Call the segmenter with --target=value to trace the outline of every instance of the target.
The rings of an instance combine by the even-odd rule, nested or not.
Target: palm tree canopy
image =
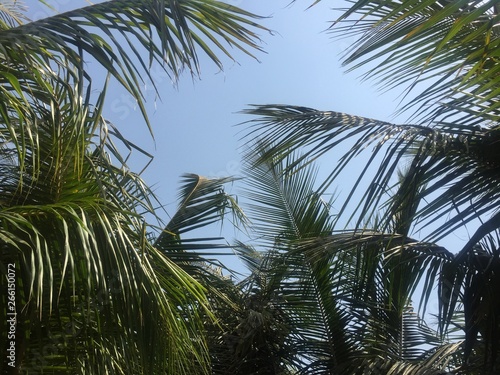
[[[226,337],[232,354],[222,351],[229,364],[233,363],[232,371],[238,374],[287,374],[291,373],[304,374],[331,373],[339,374],[392,373],[443,374],[461,345],[443,343],[438,334],[425,324],[411,308],[409,300],[419,279],[438,272],[443,263],[449,263],[453,256],[444,249],[429,243],[422,243],[394,232],[344,231],[335,230],[335,217],[331,211],[334,202],[324,200],[317,186],[317,169],[298,153],[289,153],[286,158],[262,158],[268,153],[267,144],[260,138],[246,156],[244,196],[247,200],[250,231],[256,247],[241,243],[237,244],[236,250],[248,266],[252,274],[240,284],[244,298],[243,306],[235,313],[239,317],[238,324],[233,323]],[[440,262],[421,256],[423,254],[439,258]],[[405,222],[403,211],[399,216],[400,222]]]
[[[156,62],[176,80],[184,69],[196,75],[200,72],[199,53],[203,53],[218,66],[222,65],[221,55],[232,57],[230,46],[249,54],[259,49],[256,31],[265,29],[254,22],[258,17],[230,5],[216,1],[138,1],[112,0],[32,22],[25,19],[16,2],[3,2],[0,11],[0,255],[3,275],[8,264],[15,264],[17,322],[16,331],[16,371],[62,373],[209,373],[210,361],[203,332],[203,323],[212,319],[205,288],[181,266],[167,256],[168,249],[153,246],[144,214],[156,215],[154,195],[137,174],[130,171],[120,150],[134,148],[134,144],[122,137],[118,129],[104,119],[103,112],[107,83],[93,80],[86,64],[90,58],[95,60],[135,98],[145,117],[141,87],[145,79],[154,82],[148,69]],[[201,223],[211,222],[227,204],[220,193],[198,207],[207,213],[189,211]],[[174,224],[178,234],[184,226],[197,227],[195,220],[185,215]],[[6,296],[2,293],[2,312],[6,312]],[[6,277],[1,277],[1,288],[7,290]],[[4,334],[0,346],[4,349],[7,338]],[[2,373],[8,360],[2,356]],[[211,188],[222,188],[220,182]],[[2,332],[7,330],[3,319]]]
[[[352,159],[370,147],[373,151],[341,210],[342,214],[364,181],[367,187],[351,218],[357,218],[356,227],[375,215],[379,205],[388,199],[388,191],[397,184],[397,174],[402,165],[410,165],[412,179],[401,185],[400,189],[410,189],[420,185],[419,201],[426,200],[415,215],[418,230],[434,226],[429,232],[428,239],[434,241],[442,239],[458,228],[479,219],[484,223],[462,250],[466,253],[476,243],[497,228],[499,223],[496,213],[498,202],[498,122],[496,116],[497,71],[495,61],[498,48],[494,48],[499,39],[497,5],[495,1],[475,2],[466,1],[446,2],[430,0],[421,2],[383,2],[357,1],[340,16],[332,28],[332,32],[344,35],[347,31],[358,39],[344,61],[354,69],[374,59],[377,63],[368,71],[367,76],[380,75],[380,83],[389,87],[406,86],[410,91],[418,84],[436,77],[423,92],[410,100],[406,106],[418,106],[420,118],[425,123],[400,125],[331,111],[320,111],[309,108],[283,105],[266,105],[254,107],[246,112],[257,117],[249,134],[253,137],[258,133],[270,147],[267,156],[280,155],[280,159],[305,146],[304,158],[316,158],[348,142],[350,149],[344,152],[325,183],[326,187],[351,165]],[[403,197],[410,192],[402,192],[398,197]]]
[[[27,371],[52,371],[58,373],[74,373],[86,368],[94,372],[126,373],[134,366],[137,373],[152,372],[168,369],[174,373],[203,368],[207,363],[202,344],[194,344],[191,338],[196,330],[196,312],[188,306],[193,303],[206,303],[202,287],[149,243],[146,237],[147,226],[141,215],[144,211],[153,213],[154,197],[139,177],[123,166],[116,166],[111,163],[107,149],[112,148],[104,119],[88,109],[90,105],[65,87],[59,88],[56,82],[52,82],[59,100],[52,105],[59,110],[37,119],[37,127],[19,134],[17,141],[24,146],[24,158],[20,160],[11,142],[4,145],[0,166],[1,172],[0,238],[2,245],[1,259],[3,265],[14,264],[16,268],[17,343],[19,350],[16,364]],[[185,322],[179,319],[180,311],[189,312],[193,319]],[[174,293],[165,296],[165,290],[185,289],[185,295]],[[40,347],[50,348],[51,355],[38,353]],[[157,269],[162,269],[162,280],[155,275]],[[144,320],[140,318],[145,313],[151,318]]]
[[[253,116],[247,140],[258,138],[266,150],[260,157],[259,163],[280,163],[299,151],[302,156],[287,166],[285,173],[294,172],[308,162],[327,154],[336,156],[333,167],[319,189],[321,195],[335,183],[348,190],[346,201],[341,203],[337,223],[352,224],[354,228],[347,235],[346,247],[369,241],[373,231],[387,237],[396,245],[401,238],[403,245],[392,247],[384,243],[378,257],[403,261],[407,274],[416,277],[394,295],[415,287],[419,280],[424,280],[423,302],[430,295],[437,280],[440,308],[440,327],[443,333],[462,311],[462,328],[465,335],[463,371],[494,373],[498,365],[499,342],[498,309],[493,290],[499,285],[496,275],[500,238],[498,143],[498,85],[499,17],[497,1],[351,1],[352,6],[344,10],[330,30],[334,35],[355,37],[356,41],[343,60],[354,70],[370,62],[366,78],[375,78],[386,89],[405,88],[405,103],[401,110],[415,110],[410,123],[398,124],[331,111],[323,111],[291,105],[259,105],[246,111]],[[469,239],[450,252],[435,244],[463,228],[470,230]],[[354,162],[361,154],[367,157],[352,185],[347,187],[342,177],[353,172]],[[424,234],[424,242],[410,240],[412,233]],[[414,372],[398,365],[390,371]],[[319,242],[318,250],[325,246],[324,240]]]

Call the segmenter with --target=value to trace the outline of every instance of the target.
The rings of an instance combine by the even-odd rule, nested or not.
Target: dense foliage
[[[498,117],[500,18],[497,1],[442,0],[352,1],[329,30],[337,37],[354,36],[358,41],[346,52],[344,63],[356,70],[371,63],[365,77],[377,79],[384,88],[405,90],[406,100],[401,111],[409,114],[409,123],[395,124],[338,112],[283,105],[261,105],[248,108],[247,145],[242,211],[236,198],[224,192],[224,185],[235,178],[208,179],[191,173],[182,177],[177,211],[157,230],[145,218],[156,217],[156,197],[138,175],[129,170],[120,149],[143,151],[121,136],[118,124],[108,123],[103,112],[108,82],[93,82],[84,62],[92,58],[134,97],[149,127],[140,87],[152,64],[160,64],[175,82],[183,71],[199,74],[198,50],[220,67],[222,55],[230,56],[227,43],[249,54],[258,48],[256,16],[234,6],[211,0],[111,0],[33,22],[25,18],[18,1],[0,3],[0,289],[0,309],[2,313],[0,345],[2,373],[101,374],[423,374],[497,374],[500,370],[500,300],[496,295],[500,282],[500,214],[498,210],[500,178]],[[195,231],[228,216],[237,228],[247,228],[248,238],[231,246],[247,266],[250,275],[239,283],[224,274],[212,256],[231,247],[220,238],[198,238]],[[448,236],[464,228],[475,228],[459,248],[446,248]],[[337,158],[326,179],[320,179],[315,162],[331,154]],[[335,187],[346,182],[345,174],[358,175],[343,200],[333,199]],[[438,325],[427,324],[426,307],[432,296],[439,301]]]
[[[179,265],[179,259],[168,255],[178,250],[182,231],[213,216],[212,206],[219,213],[231,204],[219,190],[222,181],[214,182],[199,194],[204,199],[203,213],[186,212],[185,204],[164,233],[176,234],[174,242],[151,238],[152,228],[144,219],[155,216],[155,197],[138,175],[129,170],[119,151],[135,148],[103,115],[107,84],[93,79],[87,64],[94,60],[134,97],[147,120],[140,87],[149,76],[152,64],[158,64],[175,80],[185,69],[195,75],[199,73],[198,53],[203,53],[217,65],[221,65],[220,55],[231,57],[223,43],[232,45],[248,53],[258,48],[256,16],[218,1],[112,0],[32,22],[24,17],[22,5],[16,1],[3,1],[0,5],[0,186],[0,325],[1,373],[101,374],[210,373],[210,360],[202,333],[204,322],[214,320],[205,288]],[[195,190],[203,185],[196,176],[186,176],[186,189]],[[214,245],[198,240],[198,248],[212,249]]]
[[[337,184],[346,189],[344,177],[356,171],[356,161],[362,165],[348,195],[340,202],[336,202],[338,215],[333,218],[335,230],[295,242],[283,252],[295,257],[298,249],[303,258],[289,268],[298,270],[310,263],[309,277],[314,277],[317,263],[325,268],[325,279],[317,279],[314,290],[320,310],[332,314],[323,316],[324,325],[337,317],[335,326],[314,331],[317,343],[334,350],[318,352],[318,360],[330,361],[325,370],[318,366],[310,372],[341,373],[425,374],[433,373],[496,374],[499,370],[500,339],[498,288],[500,225],[498,209],[500,173],[498,158],[498,95],[500,84],[497,59],[500,39],[498,1],[410,1],[352,1],[330,30],[338,37],[353,36],[358,40],[346,53],[344,62],[353,69],[372,63],[365,77],[376,78],[384,88],[405,90],[406,101],[401,111],[409,113],[411,123],[395,124],[348,114],[287,105],[260,105],[247,110],[255,117],[248,133],[249,139],[259,138],[257,145],[263,152],[255,163],[283,169],[282,178],[291,180],[313,161],[329,155],[337,159],[326,180],[319,183],[301,203],[332,192]],[[407,321],[412,294],[423,314],[431,294],[439,301],[438,334],[432,334],[425,326]],[[470,236],[459,248],[446,249],[447,237],[462,230]],[[280,249],[291,232],[285,231],[275,239]],[[308,224],[326,215],[316,208]],[[278,221],[276,217],[264,216],[266,227]],[[294,213],[295,204],[287,200],[287,214]],[[412,347],[425,342],[426,353]],[[302,355],[314,365],[316,360],[307,356],[312,346]],[[266,200],[256,199],[264,205],[277,206]],[[308,254],[314,254],[315,263],[307,261]],[[336,272],[342,272],[342,278],[335,278]]]

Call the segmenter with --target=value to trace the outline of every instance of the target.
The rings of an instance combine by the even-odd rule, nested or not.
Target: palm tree
[[[239,286],[242,296],[239,308],[231,311],[238,319],[226,319],[227,326],[224,345],[217,347],[219,355],[225,359],[226,367],[219,374],[385,374],[390,373],[443,374],[457,363],[455,356],[462,343],[449,343],[427,325],[412,309],[410,299],[416,280],[424,273],[413,270],[419,266],[408,261],[415,256],[410,251],[426,250],[447,259],[451,256],[447,251],[431,244],[419,244],[392,231],[355,233],[335,230],[335,217],[331,212],[333,202],[324,200],[315,187],[317,169],[293,153],[285,159],[261,161],[267,150],[255,148],[247,154],[245,194],[254,246],[239,243],[236,249],[252,273]],[[398,254],[402,248],[407,251],[403,254]]]
[[[398,238],[397,246],[385,246],[383,257],[404,257],[411,290],[422,280],[418,275],[423,274],[423,308],[437,282],[440,306],[439,315],[440,332],[445,335],[451,323],[460,325],[465,337],[462,352],[462,370],[471,373],[496,373],[499,367],[500,329],[498,322],[500,311],[494,290],[498,289],[498,269],[500,216],[498,212],[500,171],[496,146],[499,140],[498,95],[500,84],[496,59],[500,38],[498,1],[449,1],[426,0],[421,1],[362,1],[356,2],[339,17],[332,30],[342,35],[354,35],[359,39],[346,54],[345,63],[357,68],[374,59],[378,63],[366,73],[366,77],[377,77],[385,88],[406,88],[404,111],[413,110],[412,123],[400,125],[336,112],[284,105],[264,105],[251,108],[248,113],[257,117],[249,134],[262,140],[267,150],[260,162],[281,162],[300,149],[303,155],[287,168],[292,171],[304,162],[318,158],[330,152],[340,152],[338,162],[319,189],[322,194],[334,183],[339,183],[344,173],[353,173],[353,160],[361,154],[369,154],[345,200],[340,207],[337,223],[351,223],[349,247],[360,241],[372,241],[374,232],[383,238]],[[460,229],[473,230],[466,242],[451,253],[436,245]],[[425,233],[421,241],[411,240],[412,233]],[[423,84],[427,84],[425,90],[410,97]],[[456,319],[458,313],[463,314],[462,325]]]
[[[0,372],[5,373],[114,373],[121,374],[162,373],[177,374],[210,372],[210,360],[201,328],[210,313],[205,288],[167,255],[165,246],[156,246],[148,233],[153,229],[145,221],[144,214],[155,214],[155,197],[139,176],[128,169],[119,150],[135,148],[102,116],[107,83],[94,82],[85,64],[88,59],[94,59],[133,95],[147,120],[140,88],[143,77],[151,78],[147,70],[155,60],[176,80],[184,69],[193,74],[199,74],[198,50],[219,65],[218,53],[232,56],[224,43],[248,53],[258,48],[255,31],[262,28],[253,22],[256,16],[218,1],[112,0],[32,22],[24,18],[18,1],[4,2],[0,9],[0,151],[0,268],[2,275],[0,305],[2,315],[1,332],[10,332],[0,339],[2,355]],[[199,217],[215,214],[209,211]]]

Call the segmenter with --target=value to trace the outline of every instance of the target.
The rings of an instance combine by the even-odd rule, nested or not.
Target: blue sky
[[[237,113],[252,104],[290,104],[343,112],[389,121],[397,106],[396,93],[380,94],[372,82],[361,82],[359,78],[363,71],[345,74],[340,62],[341,53],[350,45],[351,40],[334,41],[325,31],[338,14],[329,8],[333,5],[339,6],[340,2],[324,1],[307,10],[312,0],[298,0],[290,6],[290,0],[228,0],[228,2],[263,16],[270,16],[261,22],[274,31],[274,35],[261,33],[263,53],[255,52],[259,61],[233,50],[238,63],[223,58],[224,70],[220,70],[206,58],[201,58],[202,78],[193,80],[187,73],[181,77],[176,88],[159,67],[153,67],[153,73],[160,97],[158,98],[150,86],[145,87],[148,111],[154,132],[155,142],[152,141],[142,117],[130,96],[116,84],[112,85],[107,94],[108,105],[104,113],[127,137],[154,155],[154,160],[142,176],[152,186],[168,212],[174,213],[179,177],[184,173],[195,173],[210,177],[237,175],[241,174],[240,133],[245,128],[236,125],[251,118]],[[84,0],[47,0],[59,12],[89,4]],[[29,8],[29,16],[35,20],[51,14],[37,0],[25,1]],[[136,171],[141,170],[147,161],[137,153],[130,166]],[[103,78],[102,69],[88,65],[96,80]],[[232,232],[227,234],[231,238]]]

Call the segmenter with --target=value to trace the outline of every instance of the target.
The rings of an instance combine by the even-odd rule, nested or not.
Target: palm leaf
[[[246,112],[257,116],[249,135],[260,134],[269,148],[261,159],[283,158],[300,148],[306,148],[304,154],[295,164],[307,159],[314,159],[334,150],[343,142],[351,146],[342,155],[324,184],[325,188],[337,179],[351,164],[354,158],[371,146],[372,151],[366,164],[361,171],[340,211],[341,216],[353,199],[359,202],[352,212],[350,218],[358,217],[357,226],[373,218],[387,191],[397,184],[396,176],[400,164],[408,159],[413,175],[419,174],[419,200],[426,199],[427,203],[416,211],[415,218],[422,229],[431,224],[435,226],[428,239],[434,241],[441,239],[459,227],[481,217],[488,221],[478,232],[479,240],[497,227],[497,218],[495,214],[498,199],[497,168],[496,154],[493,150],[497,141],[497,131],[493,129],[444,124],[428,127],[413,125],[398,125],[335,112],[318,111],[302,107],[268,105],[252,108]],[[363,185],[368,186],[360,199],[354,194]],[[450,217],[444,222],[436,226],[443,217]],[[473,204],[469,204],[472,196]]]
[[[233,311],[232,324],[226,326],[224,337],[225,344],[222,351],[223,358],[227,358],[221,367],[225,369],[222,373],[252,374],[257,373],[280,374],[291,374],[296,372],[297,366],[294,353],[293,344],[289,339],[295,330],[288,318],[283,298],[279,291],[282,279],[280,273],[276,271],[277,261],[282,258],[277,253],[261,253],[251,246],[238,242],[234,248],[236,253],[247,265],[251,272],[249,276],[237,285],[239,292],[239,310]],[[230,321],[230,317],[226,317],[224,322]]]
[[[405,185],[410,183],[406,178],[412,172],[400,175],[401,191],[407,192],[386,209],[391,212],[391,220],[375,222],[376,228],[382,228],[388,232],[362,230],[356,231],[335,231],[329,205],[322,202],[315,186],[315,170],[307,157],[283,148],[273,154],[273,145],[262,138],[248,154],[246,170],[248,186],[244,194],[251,200],[249,213],[255,228],[256,243],[268,250],[261,253],[252,248],[239,244],[240,253],[252,272],[245,284],[252,298],[280,309],[289,345],[283,345],[280,358],[298,373],[387,373],[442,373],[445,369],[460,366],[454,362],[462,347],[445,345],[439,334],[428,327],[416,314],[409,310],[410,300],[418,285],[425,284],[420,302],[423,312],[443,268],[452,264],[455,258],[448,251],[434,244],[418,242],[407,235],[414,216],[423,182],[415,182],[411,191]],[[248,337],[267,337],[257,328],[247,328]],[[251,340],[240,350],[252,351]],[[393,233],[404,228],[402,235]],[[260,307],[256,310],[261,314],[265,311]],[[320,186],[322,192],[326,192],[326,186]],[[423,347],[424,342],[432,347]]]
[[[199,310],[191,308],[193,304],[207,308],[202,286],[149,244],[146,237],[146,225],[140,215],[145,211],[155,214],[151,203],[155,198],[139,177],[130,172],[124,165],[114,167],[106,151],[107,138],[106,124],[98,112],[92,112],[87,97],[81,98],[65,86],[54,85],[54,111],[37,119],[36,125],[23,132],[5,131],[0,168],[2,172],[0,224],[1,263],[16,265],[16,301],[19,323],[17,330],[19,350],[16,364],[27,370],[60,373],[76,373],[85,369],[97,373],[148,373],[168,370],[171,374],[207,370],[208,356],[202,339],[193,341],[193,337],[199,337],[196,315]],[[15,144],[23,145],[23,152],[16,151]],[[6,278],[2,276],[2,288],[6,288]],[[39,350],[50,347],[50,355]],[[192,316],[188,321],[179,318],[184,315]]]
[[[287,242],[311,236],[315,237],[328,232],[332,229],[332,222],[329,210],[331,202],[326,201],[313,190],[317,172],[317,168],[301,168],[305,163],[295,169],[296,155],[290,155],[282,160],[277,159],[261,162],[262,156],[269,153],[263,142],[259,141],[255,150],[251,150],[246,157],[245,173],[247,177],[247,188],[242,192],[249,201],[247,210],[252,221],[255,234],[266,245],[279,248],[281,240],[286,248]]]
[[[5,29],[0,32],[1,82],[14,87],[5,91],[9,96],[11,108],[6,108],[2,114],[5,122],[10,123],[7,111],[18,112],[17,118],[25,117],[26,113],[20,112],[24,104],[35,98],[42,100],[39,95],[47,96],[45,79],[57,79],[68,84],[75,81],[80,88],[93,83],[84,62],[90,58],[95,60],[131,93],[146,119],[141,90],[145,76],[155,87],[155,81],[150,72],[151,65],[156,62],[175,80],[185,68],[193,74],[199,74],[200,69],[198,51],[202,51],[220,68],[222,64],[215,51],[219,51],[231,58],[231,54],[223,43],[251,54],[250,50],[258,50],[256,30],[266,30],[252,21],[258,17],[239,8],[216,1],[196,1],[146,0],[141,2],[126,0],[114,0],[104,2],[32,22]]]
[[[218,178],[210,179],[194,174],[185,174],[182,178],[183,184],[179,190],[179,206],[154,242],[154,246],[171,259],[178,263],[185,271],[198,278],[207,278],[204,284],[210,288],[209,280],[214,276],[212,272],[220,273],[224,267],[215,257],[232,254],[227,250],[231,247],[220,237],[205,238],[197,236],[189,238],[187,233],[194,232],[198,229],[209,226],[218,222],[222,224],[227,215],[232,215],[232,225],[243,230],[247,223],[247,219],[235,198],[224,191],[224,185],[233,182],[235,178]]]
[[[102,116],[107,80],[97,98],[93,93],[92,80],[85,68],[84,59],[93,58],[133,95],[144,114],[140,89],[143,72],[151,80],[149,69],[156,61],[175,79],[185,67],[194,74],[199,74],[197,51],[201,50],[220,66],[211,46],[229,56],[229,52],[218,39],[244,50],[256,48],[254,30],[260,28],[250,20],[255,17],[237,8],[217,2],[199,2],[151,1],[137,2],[114,0],[26,24],[7,6],[1,9],[0,56],[0,142],[1,151],[0,250],[1,264],[14,264],[16,269],[18,319],[17,332],[19,340],[16,365],[24,370],[57,373],[208,373],[209,356],[202,331],[204,322],[213,318],[209,311],[205,290],[197,281],[148,241],[149,227],[141,217],[145,214],[154,214],[154,196],[138,175],[130,172],[119,149],[144,151],[130,142],[125,141],[116,128],[111,128]],[[6,278],[2,277],[1,287],[6,289]],[[149,50],[147,56],[142,55],[141,48]],[[5,355],[1,366],[7,366]]]
[[[409,101],[408,106],[418,106],[418,117],[430,119],[444,118],[454,115],[463,114],[465,110],[475,110],[473,114],[462,119],[463,123],[474,121],[479,117],[488,120],[498,120],[498,104],[496,98],[498,91],[498,70],[496,66],[496,51],[500,35],[496,26],[499,16],[496,1],[477,2],[464,0],[451,2],[447,1],[426,0],[398,2],[352,1],[352,6],[343,12],[331,30],[335,34],[342,36],[355,36],[357,40],[345,56],[344,63],[352,65],[351,69],[358,68],[376,59],[378,63],[366,73],[366,77],[376,76],[380,84],[387,88],[406,86],[410,90],[421,84],[426,86],[425,90]]]
[[[299,373],[316,373],[329,370],[336,371],[346,371],[352,351],[352,346],[347,334],[347,325],[348,317],[340,302],[341,296],[335,293],[341,280],[341,274],[331,268],[331,264],[324,262],[318,262],[307,253],[294,253],[298,243],[309,238],[320,238],[328,234],[333,229],[329,203],[324,201],[314,188],[316,170],[312,168],[290,168],[295,162],[295,155],[278,162],[271,161],[260,163],[260,157],[267,151],[262,142],[249,152],[245,169],[248,179],[244,197],[250,199],[248,212],[259,244],[267,246],[269,253],[265,256],[267,271],[260,269],[254,271],[258,280],[266,280],[265,296],[274,295],[273,302],[283,307],[287,327],[294,327],[286,346],[293,353],[283,352],[283,361],[298,369]]]
[[[24,13],[26,11],[26,7],[22,1],[14,0],[3,1],[0,5],[0,15],[1,25],[0,29],[6,29],[20,25],[28,20]]]
[[[164,232],[178,235],[213,223],[219,220],[223,220],[227,210],[232,213],[235,224],[245,223],[245,217],[242,211],[239,207],[235,198],[224,192],[224,185],[235,181],[234,177],[209,179],[195,174],[186,174],[182,177],[183,184],[179,192],[179,207],[166,226]]]

